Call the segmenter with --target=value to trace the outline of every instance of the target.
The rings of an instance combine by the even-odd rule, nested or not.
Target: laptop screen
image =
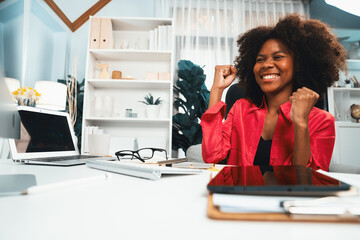
[[[16,149],[18,153],[35,153],[50,152],[73,151],[75,150],[70,130],[68,125],[66,116],[56,115],[45,113],[36,112],[19,110],[21,122],[20,140],[15,140]]]

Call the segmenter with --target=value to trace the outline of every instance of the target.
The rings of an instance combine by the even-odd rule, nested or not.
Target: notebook
[[[107,160],[113,160],[114,158],[99,156],[80,155],[76,141],[76,137],[74,133],[70,118],[68,113],[24,106],[20,106],[18,109],[20,115],[21,121],[20,140],[9,139],[9,143],[13,161],[18,163],[46,165],[69,166],[85,164],[86,159]]]

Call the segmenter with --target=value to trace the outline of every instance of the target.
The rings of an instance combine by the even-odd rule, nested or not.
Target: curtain
[[[190,60],[194,63],[203,67],[206,75],[206,86],[210,90],[213,80],[214,69],[216,65],[223,65],[232,64],[237,54],[237,47],[236,42],[239,35],[252,28],[262,25],[271,25],[277,22],[282,17],[289,13],[298,13],[305,16],[309,16],[309,5],[308,1],[302,0],[157,0],[156,5],[156,14],[158,17],[173,18],[174,22],[175,46],[175,63],[182,59]],[[225,92],[222,97],[225,98]]]

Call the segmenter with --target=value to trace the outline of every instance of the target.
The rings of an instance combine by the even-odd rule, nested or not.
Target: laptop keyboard
[[[28,160],[37,161],[48,162],[59,161],[74,160],[89,159],[94,158],[98,158],[99,156],[80,155],[75,155],[73,156],[64,156],[54,157],[42,158],[26,159]]]

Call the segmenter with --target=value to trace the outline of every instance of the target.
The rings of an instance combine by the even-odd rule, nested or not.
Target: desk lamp
[[[11,97],[3,76],[2,70],[0,65],[0,137],[5,138],[11,138],[20,139],[20,117],[15,104]],[[36,185],[36,180],[35,175],[27,174],[0,174],[0,196],[8,195],[19,194],[28,187]]]

